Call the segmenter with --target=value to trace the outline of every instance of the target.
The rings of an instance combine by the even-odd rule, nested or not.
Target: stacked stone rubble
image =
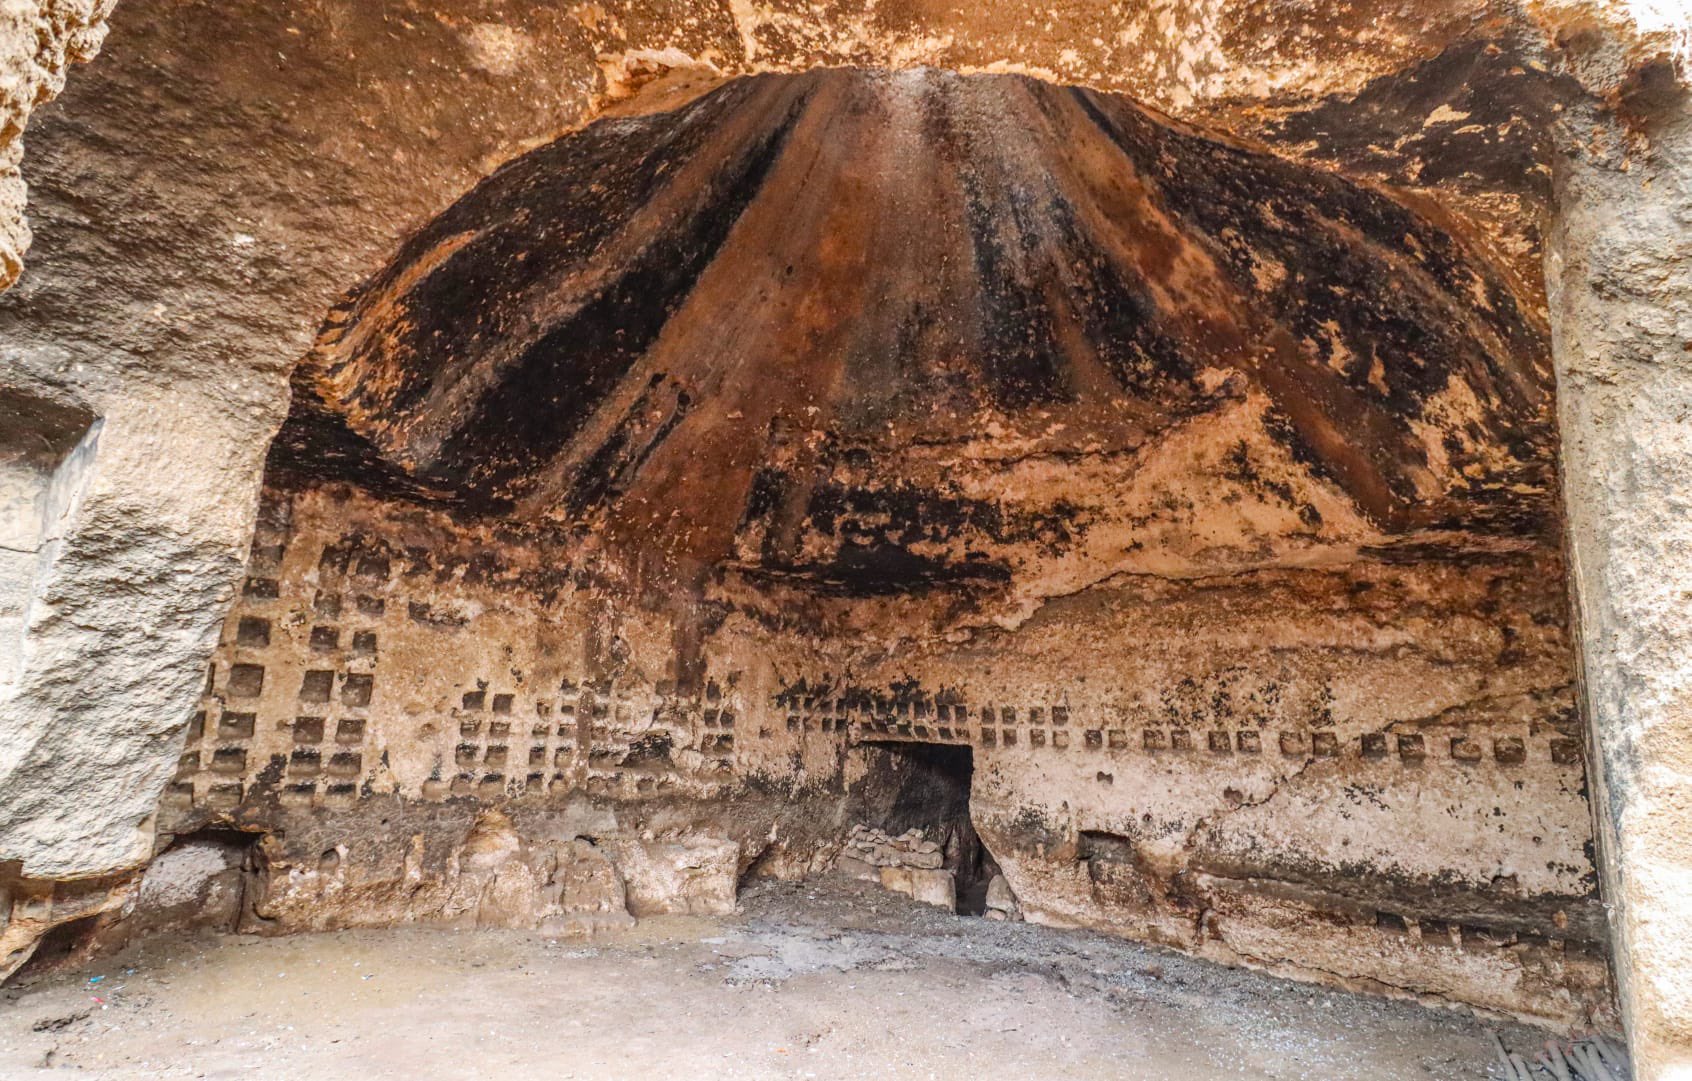
[[[943,867],[945,856],[941,843],[927,838],[921,830],[913,828],[895,837],[880,829],[860,824],[853,828],[837,862],[837,869],[850,876],[880,883],[884,888],[905,894],[919,901],[954,911],[957,905],[955,872]]]

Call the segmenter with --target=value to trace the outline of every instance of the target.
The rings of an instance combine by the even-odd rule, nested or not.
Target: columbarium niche
[[[651,912],[726,912],[742,876],[827,874],[915,828],[911,865],[871,870],[921,893],[908,871],[940,871],[990,915],[1093,928],[1303,978],[1577,1025],[1610,1009],[1561,555],[1548,332],[1530,229],[1509,246],[1476,219],[1545,198],[1537,134],[1502,121],[1485,144],[1425,138],[1420,169],[1462,171],[1464,198],[1436,203],[1172,121],[1121,96],[1007,76],[838,69],[705,85],[661,82],[615,112],[511,161],[421,231],[337,309],[294,374],[292,410],[272,448],[253,553],[158,820],[165,836],[230,826],[261,835],[241,919],[250,930],[287,930],[418,921],[586,929]],[[1363,120],[1391,113],[1390,88],[1356,115],[1302,114],[1283,133],[1339,157],[1372,152]]]

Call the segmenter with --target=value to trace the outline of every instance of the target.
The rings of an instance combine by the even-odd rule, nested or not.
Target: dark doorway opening
[[[914,828],[942,846],[944,868],[955,874],[958,914],[980,916],[985,912],[988,885],[1000,869],[974,829],[969,810],[974,765],[972,749],[966,745],[896,741],[860,743],[858,750],[866,756],[866,773],[854,792],[860,821],[896,836]]]

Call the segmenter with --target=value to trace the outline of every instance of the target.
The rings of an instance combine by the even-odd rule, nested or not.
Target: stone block
[[[920,902],[937,906],[949,912],[956,912],[956,891],[955,878],[952,871],[902,867],[883,867],[880,873],[880,879],[884,888],[907,895]]]
[[[879,869],[874,865],[851,854],[844,854],[836,861],[835,870],[846,877],[867,881],[880,882]]]
[[[990,881],[987,889],[986,902],[987,915],[1003,919],[1020,919],[1020,907],[1004,875],[1000,874],[993,877]]]
[[[704,837],[695,837],[666,841],[625,840],[612,843],[608,848],[626,883],[629,911],[635,915],[671,914],[725,915],[734,912],[738,872],[739,847],[733,841]]]

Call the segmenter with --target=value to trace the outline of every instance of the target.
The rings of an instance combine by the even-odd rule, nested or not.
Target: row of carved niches
[[[1531,752],[1556,765],[1582,765],[1582,741],[1557,729],[1527,724],[1520,734],[1479,733],[1451,725],[1421,727],[1412,722],[1395,724],[1393,728],[1417,728],[1413,731],[1373,731],[1350,736],[1328,729],[1270,727],[1266,721],[1252,727],[1093,727],[1087,717],[1072,724],[1069,706],[981,706],[916,699],[799,698],[787,693],[775,697],[775,712],[784,713],[787,732],[847,733],[858,739],[971,742],[981,747],[1079,748],[1091,751],[1260,755],[1277,750],[1284,757],[1301,759],[1350,757],[1421,765],[1437,759],[1472,765],[1487,760],[1506,767],[1527,764]],[[768,739],[772,730],[764,725],[757,733]]]
[[[213,662],[170,798],[179,805],[238,803],[248,784],[279,785],[292,800],[346,799],[368,790],[441,798],[575,792],[640,797],[733,783],[740,772],[783,773],[785,748],[823,738],[836,742],[907,740],[970,744],[981,754],[1137,755],[1223,775],[1254,760],[1357,760],[1370,769],[1582,769],[1582,746],[1558,689],[1505,707],[1380,721],[1336,717],[1336,695],[1326,680],[1272,675],[1243,664],[1103,693],[1056,686],[1008,701],[1003,690],[903,682],[871,687],[835,673],[751,683],[742,657],[703,661],[706,676],[693,692],[630,668],[618,676],[589,676],[586,647],[572,640],[573,662],[519,641],[539,624],[565,624],[584,607],[611,603],[591,589],[547,595],[535,570],[546,563],[518,545],[499,546],[434,525],[406,536],[378,511],[344,527],[335,520],[342,499],[310,497],[303,521],[294,522],[295,496],[272,492],[253,544],[248,576]],[[384,700],[391,667],[397,664],[405,700]],[[475,623],[498,605],[510,609],[502,623]],[[683,664],[666,651],[657,668],[667,676]],[[420,747],[428,748],[428,762],[397,760]]]
[[[443,714],[384,716],[386,742],[431,740],[442,747],[436,766],[415,794],[430,798],[471,795],[494,799],[535,791],[660,794],[679,773],[727,781],[734,777],[736,736],[764,742],[827,737],[843,742],[900,740],[972,744],[982,753],[1060,752],[1186,760],[1196,769],[1225,770],[1230,760],[1277,754],[1288,760],[1350,759],[1378,768],[1582,768],[1581,743],[1560,725],[1534,720],[1502,727],[1398,722],[1381,731],[1347,731],[1326,707],[1300,722],[1239,719],[1202,728],[1160,724],[1126,727],[1067,704],[975,705],[953,690],[934,696],[853,689],[830,695],[807,689],[833,685],[826,677],[778,692],[756,709],[714,678],[700,695],[680,696],[667,686],[566,679],[541,697],[509,681],[509,690],[477,673]],[[239,610],[229,620],[235,630],[210,667],[203,700],[195,711],[173,794],[182,799],[224,803],[265,772],[274,756],[285,756],[286,791],[297,797],[351,795],[374,776],[363,755],[377,683],[378,631],[306,623],[309,633],[289,651],[272,642],[270,619]]]

